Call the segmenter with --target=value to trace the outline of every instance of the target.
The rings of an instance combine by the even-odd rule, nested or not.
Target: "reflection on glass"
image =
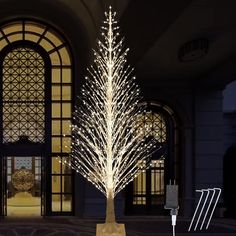
[[[71,172],[71,168],[70,168],[66,165],[62,165],[62,174],[69,174],[73,173]],[[68,163],[70,162],[70,157],[63,157],[62,160],[63,164],[65,161]]]
[[[65,68],[63,69],[62,70],[62,79],[63,77],[62,82],[65,83],[71,83],[71,69],[69,68]]]
[[[58,211],[67,212],[72,210],[72,178],[71,173],[72,175],[71,169],[66,165],[61,164],[65,162],[69,162],[70,158],[68,157],[53,157],[52,162],[52,197],[53,195],[52,204],[52,210],[54,211]]]
[[[60,100],[61,98],[61,86],[52,86],[52,100]]]
[[[71,151],[71,144],[70,146],[71,142],[71,138],[63,137],[62,140],[62,151],[66,153],[70,153]]]
[[[71,117],[71,103],[63,103],[62,106],[62,117],[69,118]]]
[[[61,114],[61,104],[59,103],[52,103],[52,117],[55,118],[59,118]]]
[[[57,193],[61,192],[61,176],[56,175],[52,175],[52,191],[53,193]]]
[[[62,176],[62,192],[65,193],[70,193],[72,192],[71,185],[71,176]]]
[[[71,126],[71,121],[69,120],[63,120],[62,123],[62,134],[65,135],[71,135],[71,129],[70,124]]]
[[[60,158],[58,157],[52,157],[52,174],[60,174],[61,172],[61,163],[59,162]],[[54,185],[54,182],[53,183]]]
[[[146,197],[139,197],[135,196],[133,200],[133,204],[136,205],[145,205],[146,203]]]
[[[164,160],[154,160],[152,161],[151,176],[151,194],[154,195],[164,195]]]
[[[62,89],[62,100],[71,100],[71,86],[63,86]]]
[[[61,195],[57,194],[52,194],[52,211],[55,211],[53,212],[57,211],[61,211]]]
[[[62,207],[62,211],[72,211],[72,205],[71,207],[72,203],[72,199],[71,195],[67,194],[64,194],[63,196]]]
[[[52,120],[52,134],[55,135],[60,135],[61,133],[61,121],[59,120]]]
[[[146,196],[146,171],[142,171],[134,180],[133,185],[134,196],[133,200],[133,204],[138,205],[145,205],[146,203],[146,197],[142,197],[142,195]],[[140,162],[140,165],[142,165],[142,162]],[[146,165],[144,162],[143,165]]]
[[[52,137],[52,151],[55,152],[60,152],[61,150],[61,139],[56,137]]]
[[[60,83],[60,69],[58,68],[53,68],[52,71],[52,82],[55,83]]]

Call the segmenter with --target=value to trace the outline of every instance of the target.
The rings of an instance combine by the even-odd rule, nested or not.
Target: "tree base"
[[[96,236],[126,236],[125,227],[125,225],[123,224],[118,224],[114,222],[114,223],[97,224],[96,232]]]

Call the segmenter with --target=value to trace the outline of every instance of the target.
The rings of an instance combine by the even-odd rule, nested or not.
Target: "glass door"
[[[9,156],[5,157],[6,163],[6,184],[7,182],[6,191],[6,210],[7,216],[41,216],[41,162],[42,158],[37,156],[29,157],[19,157]]]

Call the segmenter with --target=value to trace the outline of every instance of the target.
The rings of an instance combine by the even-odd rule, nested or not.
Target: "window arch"
[[[22,19],[9,22],[2,25],[0,29],[0,46],[1,68],[1,76],[2,84],[1,93],[3,104],[1,113],[1,123],[3,124],[1,128],[1,143],[16,142],[22,136],[26,136],[32,142],[39,142],[44,143],[47,150],[47,155],[45,159],[45,168],[48,170],[45,174],[47,185],[45,191],[46,199],[42,200],[46,203],[46,209],[45,214],[72,214],[73,209],[72,178],[72,173],[58,161],[59,158],[62,162],[67,157],[70,150],[71,134],[70,129],[72,110],[72,101],[73,97],[72,90],[72,58],[70,49],[68,44],[64,37],[53,28],[41,22],[28,19]],[[15,100],[15,110],[9,105],[11,99]],[[27,100],[25,107],[21,100]],[[12,87],[12,83],[18,83],[18,85]],[[13,96],[10,98],[9,88]],[[33,105],[29,105],[31,100]]]
[[[21,136],[27,136],[31,142],[44,142],[45,138],[45,108],[44,104],[45,100],[45,61],[39,52],[36,51],[32,45],[12,44],[10,48],[6,47],[6,55],[2,52],[4,56],[2,64],[2,103],[3,109],[2,113],[3,121],[3,143],[16,142]]]
[[[160,148],[152,155],[151,159],[150,168],[140,173],[138,177],[127,187],[126,194],[126,214],[164,214],[165,192],[165,187],[169,180],[176,180],[179,184],[178,167],[178,160],[179,138],[176,115],[170,107],[164,104],[160,103],[149,102],[143,104],[146,108],[144,113],[140,114],[137,123],[137,127],[138,133],[141,129],[145,137],[154,137]]]

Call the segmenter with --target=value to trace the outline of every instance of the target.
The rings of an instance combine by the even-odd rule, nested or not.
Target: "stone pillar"
[[[184,128],[184,145],[185,143],[184,150],[185,155],[184,166],[184,181],[185,185],[184,190],[185,195],[184,196],[184,216],[189,217],[191,217],[193,213],[194,209],[194,193],[195,189],[194,187],[195,183],[194,178],[195,174],[194,165],[194,157],[193,136],[193,126]]]
[[[195,102],[195,156],[196,154],[195,163],[195,188],[197,189],[215,187],[222,187],[223,177],[223,141],[224,137],[223,126],[222,95],[222,90],[216,90],[212,91],[206,90],[206,91],[197,92]]]

